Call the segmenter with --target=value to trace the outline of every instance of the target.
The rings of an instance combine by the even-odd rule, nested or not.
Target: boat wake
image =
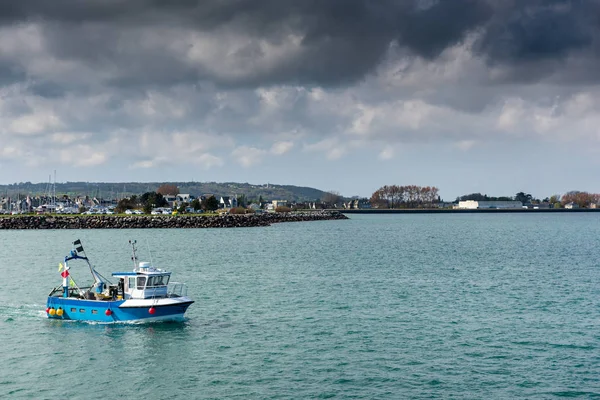
[[[5,322],[9,322],[20,319],[47,318],[45,311],[45,304],[10,304],[6,304],[0,305],[0,320],[3,320]]]

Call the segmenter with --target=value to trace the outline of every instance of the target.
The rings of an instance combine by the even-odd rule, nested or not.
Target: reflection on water
[[[0,231],[0,286],[0,360],[0,398],[79,398],[90,395],[160,399],[221,398],[506,398],[599,397],[600,297],[600,214],[435,215],[351,216],[351,220],[282,224],[264,228],[185,230]],[[188,293],[195,301],[182,322],[128,323],[109,324],[51,320],[45,318],[45,297],[61,281],[56,267],[75,239],[81,238],[93,263],[102,274],[131,269],[129,238],[140,242],[140,258],[172,271],[174,280],[188,283]]]

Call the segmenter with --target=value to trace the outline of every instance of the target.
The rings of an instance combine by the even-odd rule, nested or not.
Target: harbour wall
[[[505,209],[499,208],[497,209],[357,209],[341,210],[345,214],[450,214],[455,213],[459,214],[482,213],[565,213],[600,212],[600,208],[592,209],[588,208],[570,209],[559,208],[555,209]]]
[[[243,215],[231,214],[225,214],[213,216],[119,216],[103,215],[81,216],[51,216],[47,215],[0,217],[0,229],[114,229],[157,228],[223,228],[268,226],[275,223],[349,219],[345,215],[337,211],[326,211],[279,213],[247,214]]]

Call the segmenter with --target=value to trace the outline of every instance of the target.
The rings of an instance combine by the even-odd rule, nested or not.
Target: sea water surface
[[[389,399],[449,398],[482,399],[600,398],[600,214],[593,213],[529,214],[367,215],[351,215],[351,220],[276,224],[265,228],[133,230],[80,230],[0,231],[0,399],[108,398],[179,399],[314,399],[318,398]],[[92,261],[102,274],[131,269],[129,239],[138,239],[140,259],[173,271],[172,280],[187,282],[189,295],[195,299],[183,323],[127,324],[96,324],[47,320],[44,310],[47,293],[61,282],[57,266],[79,237]],[[87,271],[72,271],[78,281],[87,279]]]

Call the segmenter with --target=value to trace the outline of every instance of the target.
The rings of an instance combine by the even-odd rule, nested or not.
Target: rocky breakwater
[[[144,228],[221,228],[269,226],[274,223],[308,221],[331,220],[348,219],[345,215],[337,211],[309,211],[305,212],[249,214],[244,215],[224,214],[216,216],[113,216],[109,215],[75,216],[46,216],[42,215],[30,216],[6,217],[0,218],[0,229],[121,229]]]

